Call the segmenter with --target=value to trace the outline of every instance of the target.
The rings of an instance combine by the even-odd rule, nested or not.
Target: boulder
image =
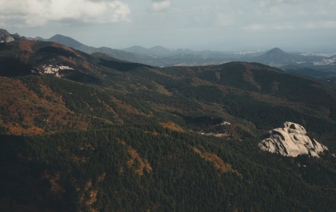
[[[270,136],[262,141],[258,145],[263,151],[267,151],[273,153],[277,153],[283,155],[283,156],[296,157],[299,155],[309,155],[315,157],[319,157],[319,154],[323,153],[324,151],[329,149],[327,147],[321,144],[314,139],[310,139],[306,134],[306,129],[302,126],[298,124],[291,122],[285,122],[283,128],[277,128],[270,131]]]

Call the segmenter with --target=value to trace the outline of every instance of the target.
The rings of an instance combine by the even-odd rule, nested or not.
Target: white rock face
[[[272,153],[276,153],[280,154],[284,156],[295,157],[306,154],[315,157],[319,157],[319,154],[323,153],[324,151],[329,149],[327,147],[321,144],[314,139],[311,140],[306,134],[306,129],[302,126],[298,124],[291,122],[284,122],[284,128],[277,128],[270,131],[270,137],[265,139],[257,145],[264,151],[268,151]]]
[[[59,74],[57,73],[61,70],[74,70],[74,69],[68,66],[59,65],[61,66],[55,65],[44,65],[38,68],[36,69],[38,69],[40,74]],[[33,70],[32,73],[34,73]]]
[[[15,39],[13,37],[9,36],[7,37],[3,37],[0,39],[0,43],[9,43],[15,41]]]
[[[7,43],[9,43],[14,41],[16,40],[12,37],[7,37],[5,41]]]

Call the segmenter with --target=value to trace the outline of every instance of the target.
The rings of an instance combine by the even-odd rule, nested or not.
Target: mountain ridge
[[[70,37],[59,34],[57,34],[48,39],[42,39],[42,41],[50,41],[59,43],[86,53],[90,54],[98,52],[108,54],[118,59],[133,62],[137,62],[135,61],[135,57],[133,54],[119,50],[106,47],[102,47],[98,48],[85,45]]]
[[[85,46],[85,45],[81,43],[70,37],[59,34],[57,34],[51,37],[52,38],[46,39],[46,40],[62,44],[66,46],[68,46],[76,49],[82,47],[80,46]]]
[[[234,53],[211,51],[194,51],[186,49],[177,49],[173,50],[160,46],[146,48],[139,46],[135,46],[119,50],[106,47],[95,48],[84,45],[79,45],[75,39],[70,39],[75,41],[72,45],[70,41],[64,41],[63,44],[68,43],[68,46],[90,54],[97,52],[108,54],[117,59],[127,61],[161,67],[174,66],[212,65],[225,63],[235,61],[243,61],[263,63],[274,67],[278,67],[286,71],[305,75],[316,78],[331,77],[336,76],[336,72],[328,66],[335,64],[336,59],[319,56],[304,56],[297,54],[287,53],[278,48],[275,48],[261,55],[262,52],[238,53],[234,54]],[[295,66],[296,71],[292,68],[288,68],[288,66]]]

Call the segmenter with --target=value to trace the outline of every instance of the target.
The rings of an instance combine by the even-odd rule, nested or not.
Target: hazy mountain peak
[[[153,46],[155,47],[151,47],[150,50],[157,50],[155,51],[159,50],[170,51],[170,50],[164,47],[160,46]]]
[[[136,45],[133,46],[128,48],[123,49],[124,51],[136,53],[144,51],[148,51],[148,49],[144,47]]]
[[[136,48],[146,48],[139,45],[134,45],[131,47]]]
[[[57,34],[53,36],[49,39],[47,40],[54,42],[60,43],[64,45],[69,46],[73,48],[75,48],[79,46],[82,46],[83,44],[70,37],[65,36],[60,34]]]
[[[127,48],[123,49],[124,51],[132,53],[140,54],[145,55],[149,55],[164,56],[170,55],[172,53],[171,50],[168,49],[164,47],[160,46],[156,46],[149,48],[147,48],[139,46],[134,46]]]
[[[36,40],[43,41],[45,40],[45,39],[39,36],[38,36],[32,39]]]
[[[66,38],[74,40],[70,37],[59,34],[56,34],[49,39],[64,38]]]
[[[277,47],[275,48],[274,48],[268,51],[266,54],[288,54],[279,48]]]
[[[301,59],[301,57],[295,56],[285,52],[279,48],[273,48],[264,54],[257,57],[255,61],[258,62],[272,66],[276,67],[280,67],[286,64],[296,64],[296,61],[300,61]]]

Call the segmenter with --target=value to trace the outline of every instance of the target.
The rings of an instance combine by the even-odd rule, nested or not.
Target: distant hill
[[[145,54],[149,54],[149,49],[139,46],[134,46],[127,48],[123,49],[123,51],[130,52],[130,53]]]
[[[132,46],[132,47],[124,49],[122,50],[124,51],[132,53],[147,55],[149,55],[161,57],[167,57],[172,56],[176,54],[177,54],[176,50],[171,50],[161,46],[157,46],[149,48],[145,48],[140,46]]]
[[[307,58],[303,56],[291,54],[287,53],[282,50],[278,48],[273,48],[264,54],[254,58],[250,58],[251,61],[266,64],[275,67],[280,67],[286,65],[291,65],[295,64],[306,63],[307,62]]]
[[[161,46],[156,46],[154,47],[153,47],[149,49],[151,53],[152,54],[160,56],[167,56],[172,54],[172,51],[168,49]]]
[[[55,35],[50,38],[46,40],[49,41],[51,41],[57,43],[63,44],[63,45],[67,46],[80,50],[79,48],[85,49],[83,48],[87,47],[85,48],[91,48],[77,41],[70,37],[65,36],[58,34]],[[91,54],[90,53],[90,52],[85,52],[87,53]],[[86,51],[82,51],[84,52]]]
[[[88,54],[91,54],[97,52],[108,54],[115,58],[126,61],[135,62],[137,62],[136,56],[134,54],[119,50],[110,48],[104,47],[97,48],[85,45],[81,43],[70,37],[65,36],[57,34],[48,39],[45,39],[37,38],[38,40],[56,42],[75,49],[79,50]]]

